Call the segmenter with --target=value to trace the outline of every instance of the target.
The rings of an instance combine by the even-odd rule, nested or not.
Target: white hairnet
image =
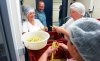
[[[33,10],[35,9],[29,6],[28,6],[24,8],[25,14],[27,15],[31,12],[36,12]]]
[[[82,20],[76,21],[72,24],[70,28],[71,36],[72,36],[71,41],[75,47],[76,47],[78,51],[85,61],[100,61],[100,22],[99,21],[92,18],[87,18],[85,19],[81,21]]]
[[[85,14],[85,7],[82,3],[78,2],[73,3],[70,7],[72,9],[76,11],[82,15],[84,16]]]

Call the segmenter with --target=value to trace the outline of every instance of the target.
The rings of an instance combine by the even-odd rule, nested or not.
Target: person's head
[[[28,19],[29,20],[33,20],[35,16],[35,13],[34,8],[33,8],[29,6],[28,6],[26,7],[25,8],[25,14]]]
[[[73,58],[74,58],[78,61],[100,61],[100,57],[99,59],[100,55],[100,46],[99,48],[100,44],[100,22],[92,18],[90,18],[86,19],[88,18],[85,19],[81,21],[76,21],[72,24],[70,28],[70,32],[72,37],[70,39],[72,40],[68,41],[68,49]]]
[[[40,0],[38,3],[38,11],[42,12],[43,10],[44,12],[45,6],[44,2]]]
[[[73,19],[76,20],[84,16],[85,14],[85,7],[82,3],[78,2],[76,2],[70,5],[70,14]]]
[[[60,11],[62,9],[62,5],[60,5],[59,7]]]

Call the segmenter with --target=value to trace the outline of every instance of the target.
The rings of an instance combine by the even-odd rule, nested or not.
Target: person
[[[46,20],[46,16],[44,11],[45,7],[45,5],[43,1],[41,0],[38,2],[37,10],[35,11],[36,15],[36,17],[35,15],[36,19],[39,19],[44,26],[47,26]]]
[[[57,32],[62,33],[68,38],[68,42],[67,46],[63,44],[59,43],[59,47],[60,46],[69,51],[73,58],[78,61],[99,61],[100,59],[97,57],[100,56],[99,48],[98,46],[100,46],[100,42],[99,44],[100,37],[99,39],[100,31],[99,32],[100,28],[100,22],[96,21],[98,20],[87,18],[83,18],[83,17],[85,13],[85,9],[84,5],[79,2],[76,2],[74,3],[70,6],[71,10],[71,15],[72,17],[67,24],[67,25],[64,24],[65,27],[63,28],[59,27],[61,28],[55,27]],[[49,53],[48,53],[47,52],[42,55],[39,60],[40,61],[41,61],[44,55],[44,54],[48,56],[48,54],[53,51],[55,50],[49,49]],[[94,55],[96,51],[98,51],[95,56]],[[96,43],[99,43],[97,46],[96,46]],[[93,49],[96,47],[97,49],[98,50]],[[74,24],[77,23],[79,24]],[[43,61],[45,61],[44,59]],[[81,41],[82,40],[84,41]],[[47,50],[48,52],[48,49]]]
[[[25,8],[24,6],[24,11],[27,18],[26,21],[23,22],[22,31],[22,35],[25,33],[30,32],[43,30],[47,31],[47,30],[43,25],[38,19],[35,19],[35,13],[34,8],[30,7],[31,6],[26,6]],[[28,54],[29,56],[27,49],[25,47],[25,61],[29,61],[29,57]]]
[[[23,22],[23,33],[36,31],[41,30],[46,30],[46,29],[41,22],[37,19],[35,19],[35,13],[34,8],[33,8],[29,6],[25,7],[25,14],[27,18],[27,20]]]
[[[71,61],[75,60],[73,61],[100,61],[100,57],[99,59],[100,55],[100,46],[99,48],[100,44],[100,22],[98,20],[91,18],[86,18],[80,21],[75,21],[70,27],[68,32],[66,29],[65,33],[66,33],[70,36],[67,36],[71,39],[67,42],[67,45],[66,45],[62,43],[57,44],[59,45],[59,47],[65,48],[64,49],[69,51],[69,52],[73,58],[73,60],[71,60]],[[53,52],[57,50],[57,48],[53,49],[55,48],[51,48],[51,45],[43,54],[38,61],[47,61],[47,57]],[[69,61],[68,59],[67,61]]]
[[[62,5],[60,5],[59,8],[59,25],[60,27],[63,23],[62,11]]]
[[[52,28],[53,31],[57,31],[58,33],[62,31],[63,31],[63,29],[69,30],[68,29],[72,23],[73,23],[78,20],[84,19],[84,17],[83,17],[85,14],[85,7],[82,3],[78,2],[76,2],[70,5],[70,13],[71,17],[66,23],[59,27],[55,26]],[[66,37],[64,38],[68,40],[68,38]]]

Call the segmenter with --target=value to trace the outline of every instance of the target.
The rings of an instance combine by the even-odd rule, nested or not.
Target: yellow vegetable
[[[54,60],[49,60],[52,61],[67,61],[64,59],[52,59]]]
[[[32,37],[26,40],[29,42],[37,42],[43,40],[40,38],[35,36],[33,37]]]
[[[57,42],[53,42],[52,44],[52,48],[58,48]],[[54,52],[52,52],[51,59],[51,61],[54,61],[54,58],[53,60],[54,56]]]

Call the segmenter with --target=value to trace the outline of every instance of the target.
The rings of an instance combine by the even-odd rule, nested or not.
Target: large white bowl
[[[43,31],[37,31],[33,32],[29,32],[22,35],[22,40],[24,43],[25,47],[31,50],[38,50],[44,48],[47,44],[47,42],[50,36],[47,32]],[[36,42],[28,42],[27,40],[32,37],[35,36],[41,38],[43,40]]]

